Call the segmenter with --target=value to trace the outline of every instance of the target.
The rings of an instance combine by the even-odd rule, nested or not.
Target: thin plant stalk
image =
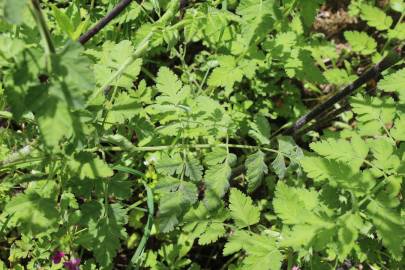
[[[324,102],[320,104],[303,116],[294,122],[291,127],[288,128],[281,132],[282,134],[287,135],[293,135],[297,134],[299,130],[309,122],[323,114],[331,108],[335,104],[347,97],[351,95],[359,88],[364,84],[371,80],[377,78],[385,70],[391,67],[397,63],[402,59],[402,48],[396,48],[381,61],[364,73],[352,83],[347,86]],[[273,137],[279,134],[273,134],[272,138]]]
[[[128,7],[132,0],[123,0],[115,6],[111,11],[84,34],[80,36],[78,41],[83,45],[86,43],[93,37],[98,33],[109,23],[120,14],[124,10]],[[91,3],[91,8],[94,8],[94,0]]]

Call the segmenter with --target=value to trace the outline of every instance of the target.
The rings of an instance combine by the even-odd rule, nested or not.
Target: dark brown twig
[[[363,74],[351,84],[347,86],[342,90],[334,95],[324,102],[319,105],[303,116],[298,119],[292,126],[286,129],[281,133],[285,135],[295,135],[302,127],[328,110],[336,103],[351,95],[360,87],[372,79],[377,79],[382,72],[397,63],[402,59],[401,53],[401,49],[394,50],[381,61]]]
[[[116,6],[104,17],[95,25],[80,37],[78,41],[83,45],[86,43],[102,29],[110,22],[120,14],[132,1],[133,0],[123,0]]]
[[[180,14],[180,18],[181,20],[184,16],[185,10],[188,3],[188,1],[186,0],[180,0],[180,8],[179,6]]]
[[[319,129],[326,126],[330,124],[330,122],[334,120],[338,116],[342,113],[350,109],[351,108],[349,104],[348,103],[343,106],[339,108],[334,110],[311,125],[299,131],[296,135],[296,137],[298,137],[310,131]]]

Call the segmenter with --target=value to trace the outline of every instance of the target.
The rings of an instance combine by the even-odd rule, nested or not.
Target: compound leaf
[[[259,150],[257,152],[248,156],[245,162],[245,165],[247,169],[247,173],[246,177],[248,182],[248,187],[249,193],[253,191],[260,185],[264,175],[268,173],[268,168],[265,162],[265,154]]]
[[[247,196],[237,189],[231,189],[229,201],[230,203],[229,208],[231,212],[231,216],[235,223],[238,228],[243,228],[255,224],[259,222],[260,216],[260,211],[258,207],[254,206],[251,198]]]

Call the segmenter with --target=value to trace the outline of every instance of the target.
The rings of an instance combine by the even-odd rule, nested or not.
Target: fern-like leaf
[[[378,87],[387,92],[398,92],[402,100],[405,100],[405,68],[404,68],[384,77],[384,79],[379,82]]]
[[[397,213],[392,209],[390,209],[377,201],[372,201],[367,207],[367,212],[373,223],[376,226],[378,235],[382,240],[383,245],[387,247],[388,251],[392,254],[395,259],[400,260],[403,256],[403,243],[405,240],[405,224],[399,213]]]
[[[311,144],[310,146],[312,150],[313,150],[320,155],[329,159],[345,162],[351,165],[352,168],[357,169],[361,166],[367,156],[369,150],[368,145],[357,135],[352,138],[350,142],[346,140],[342,139],[332,139],[332,138]]]
[[[260,216],[260,211],[258,207],[254,206],[251,198],[243,194],[242,192],[235,188],[231,189],[229,202],[230,202],[229,208],[231,212],[231,216],[235,223],[238,228],[243,228],[255,224],[259,222]]]
[[[199,160],[189,154],[190,155],[186,155],[184,160],[185,168],[185,175],[191,179],[192,180],[196,182],[200,181],[202,178],[202,172],[203,168],[200,164]]]
[[[362,5],[361,6],[361,13],[360,15],[362,19],[366,21],[368,25],[374,27],[378,30],[386,30],[390,28],[393,22],[392,18],[390,16],[386,15],[384,11],[376,7],[370,5],[364,4]]]
[[[266,164],[265,163],[265,154],[259,150],[253,154],[249,155],[245,161],[245,165],[247,169],[247,173],[246,177],[248,182],[248,191],[251,192],[253,191],[260,185],[264,175],[268,173],[268,168]]]

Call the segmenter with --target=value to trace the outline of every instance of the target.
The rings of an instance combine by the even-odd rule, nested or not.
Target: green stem
[[[145,181],[142,180],[142,184],[143,184],[147,194],[147,205],[148,211],[147,221],[146,225],[144,229],[144,233],[138,246],[127,267],[127,269],[135,268],[133,269],[139,269],[140,262],[142,258],[142,254],[144,253],[145,247],[151,233],[153,224],[154,206],[154,196],[152,191]],[[145,176],[144,174],[138,171],[128,167],[119,165],[114,167],[114,169],[122,172],[131,174],[135,176],[141,176],[139,175]],[[138,202],[129,207],[134,207]],[[144,200],[140,201],[144,203]]]
[[[138,201],[126,208],[128,212],[129,211],[133,209],[138,209],[141,207],[137,207],[146,201],[147,199],[148,198],[144,198]]]
[[[155,33],[158,29],[158,28],[163,26],[172,19],[175,15],[179,7],[179,4],[177,0],[172,0],[169,4],[168,8],[164,15],[157,21],[152,29],[144,39],[140,42],[135,51],[119,68],[108,80],[105,84],[93,93],[89,100],[88,105],[92,101],[105,89],[119,77],[123,74],[123,73],[134,61],[145,53],[149,47],[151,38]]]
[[[396,146],[396,142],[395,140],[391,135],[391,134],[387,128],[386,127],[382,119],[381,118],[380,116],[379,119],[380,124],[386,133],[387,135],[390,139],[394,146],[395,144]]]
[[[95,5],[95,0],[91,0],[90,8],[90,12],[89,13],[94,9]]]
[[[398,26],[399,26],[401,22],[404,19],[405,13],[404,11],[401,15],[401,16],[394,27],[393,30],[396,30]],[[381,53],[384,53],[385,50],[391,42],[392,40],[392,38],[388,38],[383,47]]]
[[[106,101],[106,106],[104,106],[104,113],[103,111],[104,117],[102,123],[102,129],[104,129],[105,124],[110,111],[111,110],[107,108],[111,108],[113,105],[113,104],[117,90],[118,86],[116,84],[113,91],[113,92],[109,100]]]
[[[50,158],[48,157],[34,157],[32,158],[27,158],[20,160],[15,161],[11,163],[7,163],[0,166],[0,172],[1,172],[6,169],[11,168],[13,168],[17,166],[20,168],[22,168],[26,166],[30,166],[32,162],[40,162],[44,160],[46,158]]]
[[[164,14],[157,22],[158,23],[165,24],[171,20],[175,15],[177,12],[179,8],[179,2],[181,2],[177,0],[173,0],[169,3],[167,11]]]
[[[385,179],[380,182],[372,189],[370,193],[373,194],[377,193],[378,192],[387,184],[388,180],[386,177]],[[370,196],[367,196],[361,200],[358,204],[358,207],[362,207],[365,203],[371,199]]]
[[[141,152],[147,152],[160,151],[178,148],[188,148],[197,149],[222,148],[230,148],[251,150],[255,151],[260,150],[264,151],[283,155],[294,161],[296,161],[294,158],[278,150],[270,148],[259,146],[242,145],[238,144],[232,144],[222,143],[220,144],[191,144],[171,145],[151,146],[139,147],[131,145],[130,147],[123,147],[119,146],[113,147],[102,147],[106,151],[118,151]],[[111,143],[116,143],[112,137],[105,137],[100,140]],[[86,151],[98,151],[98,148],[87,149]]]
[[[126,69],[138,58],[148,49],[149,44],[150,40],[154,33],[153,29],[140,43],[133,54],[122,64],[119,68],[108,80],[104,85],[94,92],[90,99],[88,100],[92,101],[93,100],[112,83],[119,77],[123,74]]]
[[[357,212],[359,208],[359,203],[358,205],[357,199],[353,192],[350,192],[352,202],[353,206],[353,211],[356,212]]]
[[[293,266],[293,251],[289,249],[288,252],[287,266],[287,270],[291,270]]]
[[[45,51],[47,55],[53,54],[56,52],[49,29],[48,29],[46,21],[41,9],[40,5],[38,0],[31,0],[31,11],[36,22],[38,26],[42,37],[45,43]]]
[[[156,78],[146,67],[142,67],[141,70],[142,72],[154,82],[156,83]]]
[[[108,218],[109,204],[108,198],[109,192],[109,179],[107,179],[109,178],[105,179],[104,186],[104,208],[105,210],[104,215],[107,219]]]
[[[228,269],[228,266],[240,256],[240,253],[235,253],[229,260],[225,262],[225,264],[219,269],[222,270]]]

